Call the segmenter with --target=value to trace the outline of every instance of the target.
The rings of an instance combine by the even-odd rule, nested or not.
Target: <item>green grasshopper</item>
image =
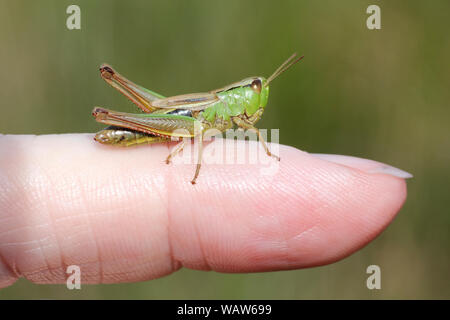
[[[259,77],[250,77],[216,90],[203,93],[195,93],[166,97],[135,84],[119,74],[110,66],[104,63],[100,68],[101,77],[109,84],[123,94],[141,109],[146,114],[134,114],[112,111],[99,107],[95,107],[92,113],[97,122],[111,125],[96,134],[94,139],[103,144],[119,146],[131,146],[135,145],[168,142],[174,139],[183,139],[173,150],[166,159],[166,164],[170,163],[171,159],[183,149],[185,142],[185,138],[197,138],[199,144],[196,171],[191,183],[195,184],[200,171],[202,159],[202,143],[206,131],[210,129],[216,129],[223,132],[231,128],[235,125],[243,129],[254,131],[261,142],[267,155],[280,160],[278,156],[272,154],[266,144],[260,132],[254,125],[261,117],[268,100],[269,88],[269,83],[294,64],[303,58],[294,53],[269,78]]]

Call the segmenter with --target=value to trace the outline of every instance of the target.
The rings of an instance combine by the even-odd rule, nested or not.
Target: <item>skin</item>
[[[280,166],[273,176],[261,174],[259,165],[204,165],[200,182],[193,187],[189,181],[194,164],[164,164],[169,149],[167,143],[126,149],[113,148],[96,143],[90,134],[38,136],[0,136],[0,287],[7,287],[23,276],[34,283],[65,283],[67,266],[75,264],[81,267],[82,283],[111,283],[143,281],[168,275],[182,267],[223,272],[253,272],[283,270],[311,267],[332,263],[350,255],[374,239],[393,219],[405,201],[407,173],[374,161],[342,156],[312,155],[288,146],[279,146],[281,162],[268,158]],[[205,152],[216,143],[205,146]],[[236,148],[244,148],[240,142]]]

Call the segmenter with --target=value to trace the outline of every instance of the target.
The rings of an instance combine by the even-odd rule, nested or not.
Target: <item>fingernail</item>
[[[317,157],[323,160],[347,166],[358,169],[364,171],[368,173],[381,173],[390,175],[396,177],[406,179],[411,178],[414,176],[407,172],[389,165],[372,160],[360,158],[350,156],[327,154],[311,154],[312,156]]]

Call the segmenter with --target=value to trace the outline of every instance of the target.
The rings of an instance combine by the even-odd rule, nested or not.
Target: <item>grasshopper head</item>
[[[264,108],[267,104],[268,97],[269,93],[269,86],[265,84],[267,84],[267,80],[263,77],[252,77],[254,78],[249,78],[245,80],[248,82],[247,86],[249,86],[252,90],[254,95],[259,95],[259,107]]]

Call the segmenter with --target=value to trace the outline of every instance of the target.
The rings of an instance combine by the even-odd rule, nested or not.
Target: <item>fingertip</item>
[[[410,173],[405,171],[387,164],[372,160],[356,157],[343,155],[329,154],[320,154],[316,153],[311,155],[320,159],[334,163],[351,167],[353,168],[362,170],[368,173],[378,173],[387,174],[397,178],[408,179],[414,176]]]

